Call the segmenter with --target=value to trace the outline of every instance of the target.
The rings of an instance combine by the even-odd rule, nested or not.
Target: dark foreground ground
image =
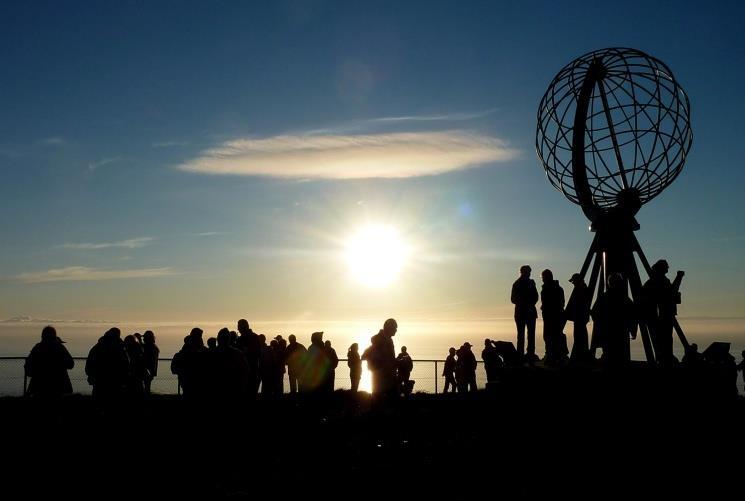
[[[337,392],[325,402],[285,398],[242,406],[187,402],[174,396],[155,396],[142,402],[103,409],[89,397],[74,396],[51,405],[20,398],[0,399],[0,422],[4,433],[0,492],[4,499],[34,498],[46,494],[76,498],[183,499],[233,499],[302,497],[306,499],[357,498],[377,493],[398,499],[402,496],[462,499],[473,494],[491,498],[594,498],[599,499],[692,497],[703,499],[741,498],[743,488],[745,400],[705,385],[696,389],[678,374],[641,370],[613,379],[602,373],[527,371],[513,373],[493,389],[465,396],[419,395],[390,404],[376,404],[368,395]]]

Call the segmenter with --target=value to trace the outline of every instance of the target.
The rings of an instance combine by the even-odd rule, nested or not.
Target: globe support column
[[[692,143],[689,98],[674,78],[671,70],[661,61],[638,50],[618,47],[593,51],[577,58],[560,70],[549,86],[539,105],[536,140],[536,149],[550,182],[572,202],[578,204],[590,222],[594,237],[580,274],[585,279],[589,273],[588,286],[594,299],[605,292],[610,273],[620,273],[625,280],[627,292],[638,306],[643,304],[642,270],[651,277],[653,273],[634,233],[640,228],[635,217],[642,206],[656,196],[675,179],[682,168]],[[652,363],[658,354],[656,334],[645,315],[640,317],[639,328],[647,360]],[[678,322],[674,319],[673,326],[683,346],[687,348],[688,343]],[[599,340],[594,336],[594,349]]]
[[[592,222],[591,229],[596,233],[581,272],[583,281],[594,256],[595,262],[589,284],[591,298],[600,296],[606,288],[608,276],[613,273],[620,273],[631,290],[631,296],[636,304],[640,304],[642,288],[641,281],[633,253],[640,249],[633,233],[639,227],[634,217],[637,208],[634,193],[629,193],[620,200],[625,204],[611,211],[602,211],[594,204],[586,173],[585,156],[585,146],[586,124],[589,105],[595,86],[599,86],[606,114],[609,112],[602,80],[607,73],[601,58],[594,58],[587,71],[578,96],[572,132],[572,173],[579,202],[585,214]],[[655,355],[648,327],[644,318],[639,318],[639,327],[647,361],[651,363],[655,363]],[[623,172],[623,166],[613,132],[611,132],[619,168]],[[593,335],[592,348],[597,349],[597,341]],[[624,172],[624,188],[627,185]]]

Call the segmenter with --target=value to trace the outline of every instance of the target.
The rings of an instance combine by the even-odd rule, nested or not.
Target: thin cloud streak
[[[169,267],[119,270],[93,268],[82,266],[72,266],[63,268],[46,270],[47,271],[22,273],[14,277],[17,281],[28,284],[70,281],[97,281],[127,279],[160,277],[174,275],[175,273],[173,269]]]
[[[500,139],[474,132],[458,130],[444,131],[410,132],[356,135],[312,134],[282,135],[259,139],[249,138],[232,140],[205,151],[198,157],[177,166],[180,170],[204,174],[238,175],[309,179],[339,179],[402,178],[435,175],[490,163],[507,161],[517,157],[518,151],[509,147]]]
[[[300,133],[315,135],[340,134],[345,134],[371,132],[377,128],[383,127],[398,126],[405,124],[425,123],[434,122],[456,122],[473,120],[485,117],[497,112],[500,108],[491,108],[489,109],[472,112],[463,112],[423,115],[410,115],[382,117],[353,120],[331,126],[303,131]]]
[[[42,141],[44,145],[49,146],[63,146],[67,144],[67,142],[64,138],[57,136],[52,136],[54,137],[50,137],[46,138]]]
[[[203,232],[190,234],[190,236],[197,237],[206,237],[224,235],[228,233],[226,232],[210,231],[206,232]]]
[[[99,168],[109,164],[117,162],[121,160],[121,157],[114,157],[112,158],[106,158],[101,160],[97,162],[89,162],[88,166],[88,170],[92,172]]]
[[[144,247],[154,240],[152,237],[139,237],[135,238],[113,242],[89,243],[66,243],[59,246],[61,248],[76,250],[96,250],[114,248],[121,248],[132,249]]]
[[[189,143],[185,141],[163,141],[161,142],[155,142],[150,145],[154,148],[166,148],[182,146],[185,146]]]
[[[365,121],[369,123],[389,123],[412,122],[447,121],[463,121],[472,120],[488,116],[498,111],[498,108],[491,108],[491,109],[475,112],[468,112],[432,115],[416,115],[389,117],[373,118]]]

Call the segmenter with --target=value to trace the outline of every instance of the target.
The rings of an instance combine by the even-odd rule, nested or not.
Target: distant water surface
[[[394,341],[397,351],[405,344],[412,358],[444,360],[451,345],[457,348],[466,341],[474,345],[474,352],[479,359],[485,338],[515,342],[515,324],[511,318],[464,321],[409,321],[399,317],[399,329]],[[300,342],[308,346],[311,332],[324,330],[324,339],[330,340],[340,359],[345,357],[349,346],[355,342],[359,343],[361,352],[369,343],[370,337],[378,332],[382,321],[258,321],[251,324],[252,329],[270,339],[280,334],[285,338],[294,333]],[[739,362],[741,352],[745,347],[745,319],[693,319],[679,318],[689,341],[697,343],[701,352],[713,341],[731,342],[731,352]],[[124,335],[153,329],[163,358],[169,358],[181,348],[184,338],[195,325],[205,330],[204,339],[215,335],[221,327],[228,327],[235,330],[235,321],[225,322],[157,323],[127,323],[117,324]],[[44,323],[28,322],[0,322],[0,356],[25,356],[39,339]],[[72,355],[84,357],[102,334],[113,325],[100,323],[59,322],[54,325]],[[19,380],[22,388],[22,364],[0,361],[0,394],[18,394]],[[416,389],[431,391],[435,388],[434,364],[418,364],[412,377],[419,376]],[[175,391],[175,379],[171,377],[167,363],[160,366],[161,390],[165,392]],[[80,361],[71,375],[76,391],[87,391]],[[632,358],[643,361],[645,353],[639,336],[632,344]],[[536,342],[539,355],[543,353],[542,324],[538,320]],[[338,386],[344,386],[347,371],[342,362],[337,370]],[[676,356],[683,357],[680,345],[676,342]],[[571,323],[565,330],[571,345]],[[369,386],[369,374],[363,377],[363,387]],[[741,377],[737,383],[742,391]]]

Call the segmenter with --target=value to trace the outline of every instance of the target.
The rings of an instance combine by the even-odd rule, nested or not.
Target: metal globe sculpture
[[[587,53],[568,64],[553,79],[540,103],[537,116],[536,151],[550,182],[572,202],[579,205],[590,221],[595,235],[580,272],[582,279],[590,271],[588,286],[593,295],[602,293],[611,274],[620,273],[626,281],[636,302],[642,301],[642,285],[637,260],[650,277],[652,270],[634,233],[639,227],[635,217],[641,206],[660,194],[681,172],[692,144],[689,99],[667,65],[644,52],[628,48],[608,48]],[[668,350],[662,341],[653,339],[651,328],[643,318],[639,323],[647,361],[654,362],[656,352],[666,357]],[[688,346],[685,336],[676,319],[674,326],[682,344]]]
[[[591,219],[604,210],[624,205],[633,211],[659,194],[677,177],[683,167],[692,143],[689,100],[668,66],[661,61],[638,50],[625,48],[608,48],[587,53],[568,64],[556,75],[542,99],[538,111],[536,149],[550,182],[572,202],[581,205]]]

